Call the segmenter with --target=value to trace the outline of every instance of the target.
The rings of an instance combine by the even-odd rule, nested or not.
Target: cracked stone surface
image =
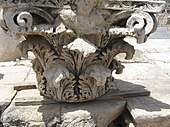
[[[14,90],[12,86],[10,86],[0,85],[0,117],[1,115],[1,114],[7,107],[11,102],[12,98],[15,96],[16,92],[16,90]]]

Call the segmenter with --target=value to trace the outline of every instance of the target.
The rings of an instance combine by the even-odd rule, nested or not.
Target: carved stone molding
[[[162,10],[164,6],[165,1],[155,1],[157,0],[149,1],[143,0],[139,1],[131,0],[126,1],[122,0],[83,0],[85,1],[77,0],[6,0],[8,1],[1,0],[0,3],[3,8],[4,25],[1,27],[9,34],[14,34],[18,36],[24,35],[26,39],[21,43],[18,46],[21,56],[27,58],[27,52],[31,51],[35,54],[36,58],[32,61],[34,70],[36,73],[38,84],[38,88],[42,94],[58,101],[73,102],[81,102],[91,100],[103,95],[107,92],[111,82],[113,81],[112,72],[114,69],[117,74],[122,74],[124,66],[120,62],[115,59],[115,56],[120,53],[125,53],[126,55],[125,59],[131,59],[135,52],[134,47],[123,40],[127,36],[131,36],[136,38],[138,43],[142,43],[146,41],[147,37],[156,30],[157,24],[154,14]]]

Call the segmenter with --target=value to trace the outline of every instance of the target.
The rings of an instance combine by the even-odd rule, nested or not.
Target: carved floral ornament
[[[125,36],[131,36],[136,38],[138,43],[142,43],[146,41],[147,37],[156,30],[157,24],[154,14],[159,12],[165,7],[165,2],[161,0],[82,0],[0,0],[0,3],[3,8],[3,19],[2,28],[9,34],[13,34],[19,36],[24,35],[26,39],[18,45],[20,52],[23,57],[27,58],[27,52],[32,51],[36,57],[32,62],[33,68],[36,73],[38,88],[43,95],[54,99],[58,101],[73,102],[81,102],[94,99],[106,93],[113,79],[111,71],[116,70],[116,74],[122,73],[124,67],[120,62],[115,59],[115,56],[120,53],[125,53],[126,55],[125,59],[131,59],[133,56],[135,51],[133,46],[124,41]]]

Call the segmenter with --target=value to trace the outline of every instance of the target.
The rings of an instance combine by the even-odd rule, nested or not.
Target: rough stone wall
[[[15,60],[20,57],[19,54],[16,49],[16,46],[19,42],[19,40],[15,40],[15,39],[5,34],[5,33],[2,29],[1,27],[0,29],[0,62],[7,61]],[[0,13],[0,19],[2,16],[2,9]]]

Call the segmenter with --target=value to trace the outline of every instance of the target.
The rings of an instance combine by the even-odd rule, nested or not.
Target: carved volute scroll
[[[27,52],[32,51],[36,57],[32,62],[33,68],[36,73],[38,88],[42,95],[52,98],[58,101],[71,102],[81,102],[91,100],[101,96],[107,92],[110,84],[113,80],[112,71],[115,70],[116,74],[122,74],[124,66],[120,62],[115,59],[115,56],[120,53],[125,53],[126,55],[125,59],[130,59],[134,56],[135,51],[133,46],[124,41],[125,36],[135,37],[138,43],[144,43],[149,35],[156,30],[157,24],[154,14],[160,12],[165,5],[165,2],[161,0],[147,0],[101,0],[0,0],[0,3],[3,8],[4,26],[1,27],[9,34],[13,34],[19,36],[24,35],[26,39],[18,45],[22,57],[28,58]]]

